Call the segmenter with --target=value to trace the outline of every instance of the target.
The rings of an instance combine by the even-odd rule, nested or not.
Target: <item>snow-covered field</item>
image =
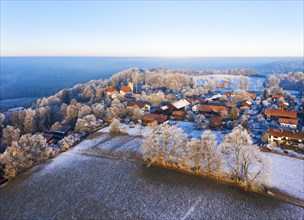
[[[138,141],[141,137],[123,135],[123,136],[112,135],[96,132],[95,137],[90,136],[87,140],[76,147],[41,165],[20,176],[15,180],[10,182],[0,190],[0,219],[163,219],[268,219],[304,219],[303,208],[255,193],[245,192],[211,180],[173,171],[155,167],[149,167],[136,163],[132,163],[122,160],[109,159],[89,154],[91,148],[96,149],[103,147],[116,150],[138,145]],[[82,152],[88,152],[85,156]]]
[[[182,129],[188,136],[189,137],[196,138],[200,138],[200,137],[204,131],[205,130],[197,130],[194,125],[195,124],[191,122],[175,121],[171,121],[177,124],[176,125],[176,126]],[[223,135],[221,131],[216,131],[212,130],[211,132],[216,136],[216,139],[217,143],[221,143]]]
[[[259,80],[263,83],[265,80],[265,78],[259,77],[249,77],[245,76],[227,75],[205,75],[203,76],[195,76],[194,79],[196,80],[196,84],[200,86],[201,85],[206,85],[212,80],[219,83],[223,83],[225,81],[230,80],[231,84],[231,88],[229,89],[219,89],[222,90],[236,90],[238,87],[240,80],[242,80],[248,78],[250,81],[249,90],[252,91],[262,91],[264,88],[262,86],[258,86],[258,82]]]
[[[272,162],[272,169],[270,181],[271,185],[276,188],[298,198],[304,200],[304,160],[298,159],[271,153],[264,153],[271,158]]]
[[[127,134],[131,136],[142,136],[146,137],[151,129],[151,127],[147,126],[142,126],[141,128],[141,132],[139,135],[139,125],[135,125],[135,127],[134,128],[130,128],[129,125],[121,123],[120,122],[120,127],[126,127]],[[109,133],[109,126],[108,126],[106,127],[105,127],[99,130],[98,132],[107,133]]]
[[[272,169],[271,173],[270,182],[271,186],[279,190],[296,197],[304,200],[304,160],[297,159],[286,156],[263,152],[271,159],[272,163]],[[116,157],[125,158],[129,158],[135,155],[138,160],[140,153],[139,151],[141,143],[141,138],[137,136],[136,132],[137,128],[128,129],[128,127],[127,131],[131,136],[116,136],[109,140],[101,144],[97,144],[98,148],[91,148],[90,151],[92,153],[98,154],[98,152],[102,154],[105,153],[110,154]],[[204,130],[196,130],[192,122],[182,122],[178,121],[176,126],[182,128],[185,133],[190,137],[199,138]],[[218,144],[222,142],[223,134],[219,131],[212,131],[216,136],[216,140]],[[143,127],[143,134],[147,135],[148,131],[152,128],[148,127]],[[100,132],[104,132],[104,135],[108,135],[108,127],[100,130]],[[170,121],[171,123],[175,123],[175,121]]]

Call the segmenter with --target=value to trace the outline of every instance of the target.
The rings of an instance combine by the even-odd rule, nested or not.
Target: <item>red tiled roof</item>
[[[108,86],[106,90],[106,92],[110,93],[117,92],[116,88],[115,88],[112,86]]]
[[[132,92],[132,89],[128,86],[122,86],[120,89],[120,91],[122,91],[126,93],[128,92]]]
[[[184,117],[186,116],[186,112],[184,111],[179,111],[177,110],[172,113],[173,116]]]
[[[304,138],[304,132],[298,132],[287,130],[279,129],[271,127],[270,126],[268,133],[270,135],[276,137],[286,137],[299,140],[303,140]]]
[[[288,111],[277,109],[269,109],[269,108],[265,110],[265,114],[271,116],[284,117],[293,118],[297,118],[297,111],[294,110]]]
[[[216,127],[221,126],[223,119],[221,116],[213,116],[210,118],[209,125],[209,126],[214,127]]]
[[[199,111],[202,112],[212,112],[224,114],[227,114],[227,108],[223,106],[207,105],[200,105],[199,107]]]
[[[272,94],[272,98],[274,99],[278,99],[283,98],[284,99],[287,97],[285,95],[275,94],[276,93]]]
[[[290,124],[297,125],[299,121],[299,118],[294,118],[296,119],[292,118],[279,118],[279,123],[282,124]]]
[[[280,103],[276,106],[281,107],[286,107],[289,106],[285,103]]]
[[[127,106],[137,106],[141,108],[144,108],[146,104],[141,102],[133,101],[127,101]]]
[[[158,123],[162,123],[168,119],[168,116],[164,115],[156,114],[148,113],[144,115],[143,118],[144,121],[149,122],[157,121]]]

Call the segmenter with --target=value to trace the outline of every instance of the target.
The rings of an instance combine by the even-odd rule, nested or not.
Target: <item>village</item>
[[[150,89],[143,89],[143,85],[135,85],[131,82],[118,88],[112,86],[108,86],[105,91],[107,97],[113,100],[120,96],[121,103],[126,107],[138,107],[141,112],[141,118],[135,119],[128,117],[121,118],[120,121],[131,128],[134,124],[138,124],[145,126],[150,126],[154,123],[161,124],[163,123],[176,124],[183,122],[189,123],[196,130],[201,131],[195,133],[200,135],[202,131],[207,129],[215,131],[217,135],[226,134],[240,123],[250,134],[254,144],[260,146],[261,150],[292,156],[303,157],[304,153],[303,143],[304,137],[303,126],[304,122],[303,111],[303,103],[295,103],[293,99],[283,94],[258,94],[254,92],[247,92],[239,95],[240,91],[231,91],[228,83],[225,81],[218,84],[215,92],[209,92],[205,95],[196,95],[189,97],[184,97],[179,93],[166,88]],[[58,124],[52,129],[45,133],[41,133],[46,139],[48,144],[56,147],[57,142],[72,133],[72,127],[68,124]],[[140,100],[140,95],[143,91],[148,96],[152,94],[163,93],[168,101],[154,105],[146,101]],[[95,131],[111,123],[111,120],[106,119],[103,125],[101,120],[95,123]],[[264,104],[266,99],[271,99],[270,103]],[[86,137],[89,134],[83,133],[80,138]]]
[[[268,94],[272,101],[267,105],[276,107],[276,109],[268,107],[262,104],[266,98],[253,92],[248,92],[243,95],[244,99],[234,99],[239,95],[232,91],[228,91],[221,93],[223,94],[210,92],[206,95],[201,96],[183,97],[177,92],[164,88],[145,91],[148,94],[158,93],[161,90],[170,101],[162,103],[157,106],[150,105],[151,103],[138,100],[134,85],[131,83],[118,89],[111,86],[107,87],[107,95],[113,99],[119,94],[123,94],[125,98],[124,106],[138,106],[141,110],[143,114],[142,123],[149,126],[154,122],[160,123],[175,123],[182,121],[192,123],[195,128],[199,130],[208,129],[222,132],[224,134],[239,124],[242,124],[248,131],[253,139],[254,143],[271,151],[274,150],[272,146],[280,147],[285,154],[296,155],[287,150],[295,151],[300,154],[304,153],[303,145],[304,133],[302,130],[303,124],[303,104],[299,103],[294,103],[292,99],[283,94]],[[224,88],[224,82],[217,86]]]
[[[219,75],[202,75],[193,77],[194,73],[183,72],[176,74],[172,73],[168,70],[142,70],[134,68],[113,75],[109,80],[94,80],[84,84],[79,84],[69,89],[62,90],[53,96],[37,100],[30,109],[25,109],[21,107],[9,109],[4,115],[0,114],[2,122],[2,142],[0,150],[3,160],[0,170],[1,182],[13,178],[23,170],[45,160],[55,157],[60,153],[68,150],[84,140],[91,134],[111,133],[112,137],[118,136],[135,135],[143,141],[152,136],[156,127],[169,125],[168,130],[181,129],[181,135],[185,135],[188,142],[201,139],[207,133],[215,137],[213,145],[220,150],[227,136],[241,128],[246,132],[250,141],[259,151],[263,151],[293,158],[304,159],[303,141],[304,137],[303,126],[304,122],[303,111],[304,104],[301,92],[291,95],[290,90],[284,91],[279,85],[279,81],[276,76],[270,76],[263,84],[260,80],[245,76],[246,72],[234,72],[230,75],[226,73]],[[15,156],[18,151],[17,159],[23,160],[14,162],[10,158]],[[26,160],[21,159],[26,156]]]

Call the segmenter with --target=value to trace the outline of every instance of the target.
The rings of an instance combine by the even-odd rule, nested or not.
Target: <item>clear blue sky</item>
[[[214,56],[303,56],[303,1],[232,1],[176,2],[172,1],[162,2],[117,1],[113,2],[99,1],[1,1],[1,56],[8,56],[148,56],[179,56],[183,57]]]

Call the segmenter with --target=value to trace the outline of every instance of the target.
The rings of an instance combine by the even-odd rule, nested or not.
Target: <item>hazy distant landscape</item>
[[[182,69],[199,71],[200,70],[214,70],[237,69],[252,69],[256,70],[258,74],[283,73],[287,73],[290,71],[303,71],[304,65],[302,58],[255,57],[239,57],[231,58],[227,57],[209,58],[158,58],[130,57],[1,57],[1,68],[0,109],[21,106],[29,107],[37,98],[51,95],[64,88],[71,87],[78,83],[83,83],[95,79],[106,79],[115,73],[131,67],[148,68]]]

